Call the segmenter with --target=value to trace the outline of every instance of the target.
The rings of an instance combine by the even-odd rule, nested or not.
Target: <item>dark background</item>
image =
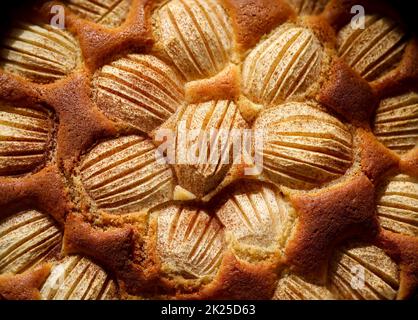
[[[387,2],[391,4],[401,15],[403,18],[403,20],[406,24],[411,32],[414,32],[417,36],[418,34],[418,0],[388,0]]]

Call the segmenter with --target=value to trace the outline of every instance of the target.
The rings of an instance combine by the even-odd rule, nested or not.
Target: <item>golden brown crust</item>
[[[418,177],[418,148],[415,148],[401,158],[400,165],[401,170],[406,173],[408,173],[413,176]]]
[[[34,87],[29,85],[27,82],[20,78],[4,72],[3,70],[0,70],[0,99],[4,101],[10,102],[17,106],[30,106],[39,103],[40,99],[38,91]]]
[[[63,252],[66,254],[81,254],[89,257],[101,264],[105,268],[117,277],[120,282],[119,284],[123,289],[131,294],[135,294],[139,295],[156,290],[158,280],[155,273],[150,272],[146,264],[140,265],[142,253],[136,253],[134,246],[134,230],[129,226],[108,228],[107,230],[92,227],[91,223],[87,222],[82,215],[71,213],[67,219],[64,233],[63,246]],[[138,261],[133,260],[138,258]]]
[[[230,65],[224,69],[221,73],[212,78],[204,80],[191,82],[187,83],[185,89],[185,94],[187,102],[192,104],[195,103],[204,102],[214,100],[231,100],[236,101],[240,93],[239,79],[240,73],[238,68],[234,65]]]
[[[63,255],[76,254],[90,257],[118,280],[123,293],[149,298],[180,299],[267,299],[273,297],[284,263],[293,271],[324,281],[330,255],[340,242],[362,236],[381,247],[400,265],[402,277],[399,298],[409,298],[417,288],[418,276],[417,239],[383,231],[378,232],[374,189],[386,175],[402,173],[418,178],[418,148],[399,156],[380,144],[370,131],[371,117],[381,98],[418,90],[418,42],[413,38],[406,47],[402,60],[386,75],[369,83],[363,79],[341,58],[335,58],[338,33],[351,19],[350,7],[355,4],[366,5],[366,10],[398,20],[398,16],[377,1],[330,1],[322,14],[298,17],[294,9],[285,0],[219,0],[228,12],[228,18],[218,6],[218,17],[203,16],[213,3],[203,8],[199,1],[185,0],[184,16],[190,20],[201,18],[188,24],[191,29],[208,28],[220,33],[216,39],[201,33],[194,53],[186,52],[191,61],[201,55],[217,67],[205,69],[206,60],[195,63],[202,76],[184,73],[181,85],[180,105],[191,105],[195,114],[199,104],[213,100],[227,100],[238,108],[239,128],[248,128],[262,111],[271,107],[282,113],[289,96],[271,105],[256,104],[241,95],[241,63],[247,51],[273,37],[270,33],[286,21],[292,40],[281,38],[282,44],[273,50],[261,50],[249,64],[251,68],[264,63],[268,66],[258,68],[263,79],[250,78],[252,84],[261,84],[260,92],[275,95],[275,89],[296,89],[316,66],[321,66],[311,78],[318,80],[307,95],[291,97],[292,103],[306,103],[307,98],[316,100],[346,120],[344,124],[328,118],[322,121],[350,134],[358,132],[354,146],[342,136],[333,132],[304,131],[303,121],[318,119],[318,110],[312,112],[312,119],[304,113],[285,120],[295,125],[283,126],[282,140],[271,139],[281,145],[273,153],[284,179],[299,177],[301,163],[308,168],[305,172],[340,172],[341,168],[332,166],[342,144],[349,152],[350,160],[336,183],[327,180],[318,184],[314,192],[290,190],[277,183],[278,190],[282,190],[291,201],[283,201],[285,209],[299,214],[293,234],[283,234],[285,261],[280,260],[281,251],[263,255],[263,248],[237,248],[226,223],[220,227],[216,239],[225,240],[215,272],[209,276],[186,279],[182,273],[169,273],[157,249],[158,224],[144,211],[103,213],[94,202],[84,200],[78,164],[97,143],[135,134],[149,140],[151,133],[134,126],[125,119],[117,123],[102,113],[103,109],[95,105],[93,77],[98,69],[134,52],[139,55],[158,54],[162,63],[175,73],[180,73],[174,58],[161,53],[151,15],[163,1],[133,0],[131,9],[121,25],[111,28],[82,18],[74,12],[66,11],[69,36],[73,35],[82,57],[75,69],[49,84],[30,83],[17,73],[12,75],[0,70],[0,101],[19,107],[36,108],[40,106],[50,111],[56,124],[51,133],[53,142],[43,164],[31,172],[16,176],[0,177],[0,219],[6,218],[22,210],[35,209],[52,216],[64,227]],[[216,210],[218,202],[228,201],[241,184],[254,181],[235,179],[244,178],[243,163],[214,179],[207,175],[197,176],[194,168],[176,172],[181,179],[170,177],[170,183],[182,182],[208,203],[193,202],[218,224]],[[17,275],[0,275],[0,298],[25,299],[39,298],[39,290],[50,270],[44,267]],[[132,104],[139,104],[152,96],[148,91],[159,76],[170,82],[166,74],[150,62],[147,71],[156,71],[144,87],[128,85],[128,100],[137,97],[131,90],[144,90],[143,97]],[[260,198],[258,185],[267,186],[270,182],[256,182],[248,188],[248,203]],[[92,160],[98,174],[105,172],[100,161],[108,157],[107,153]],[[168,120],[162,116],[163,127],[175,128],[176,115]],[[43,22],[50,18],[50,6],[54,3],[49,3],[41,10]],[[274,70],[291,83],[267,80],[275,77]],[[111,190],[111,194],[128,191],[122,183]],[[235,213],[244,213],[257,214],[257,207],[250,210],[237,209]],[[323,49],[326,59],[317,61],[314,55]],[[243,217],[243,229],[254,227]],[[175,31],[174,42],[179,41],[180,31]],[[358,152],[352,162],[351,153],[356,147]],[[246,239],[258,236],[245,231]],[[213,109],[203,114],[210,120]],[[133,67],[132,75],[138,76],[139,70]],[[230,17],[236,35],[229,28]],[[102,195],[108,192],[106,179]],[[221,27],[213,24],[217,21],[226,23]],[[225,56],[220,59],[216,56],[217,50]],[[127,162],[134,157],[128,151]],[[310,42],[314,49],[305,51]],[[266,198],[257,205],[269,203]],[[53,258],[58,258],[58,245]],[[138,201],[138,194],[134,194],[133,201]],[[164,201],[173,198],[169,193]],[[311,158],[311,152],[320,158]]]
[[[267,34],[277,26],[286,21],[295,17],[295,14],[293,10],[285,1],[279,0],[224,0],[226,6],[233,20],[236,33],[236,38],[239,51],[244,52],[255,45],[260,40],[262,36]]]
[[[373,234],[376,227],[374,200],[374,188],[371,182],[365,175],[361,175],[323,192],[304,195],[297,195],[291,196],[291,201],[298,214],[298,223],[286,249],[286,262],[294,268],[297,272],[322,279],[326,276],[327,262],[333,248],[342,241],[354,236],[362,236],[366,234]]]
[[[374,183],[376,183],[379,177],[380,177],[390,170],[392,169],[396,169],[400,159],[395,153],[389,150],[378,141],[374,135],[370,132],[364,129],[357,129],[357,139],[359,143],[360,154],[361,160],[361,166],[362,170],[370,180]]]
[[[78,35],[81,49],[85,60],[85,65],[89,70],[93,71],[108,61],[109,57],[113,57],[116,52],[120,53],[133,48],[142,48],[149,47],[152,43],[150,16],[151,5],[150,1],[138,0],[133,0],[132,8],[124,24],[118,28],[114,29],[109,29],[78,17],[70,11],[66,13],[67,16],[68,28]]]
[[[116,273],[122,272],[132,259],[132,229],[128,227],[122,228],[113,228],[105,231],[93,228],[90,224],[85,221],[81,215],[71,214],[67,218],[64,234],[63,245],[63,250],[65,254],[86,254],[109,268]]]
[[[335,44],[336,38],[336,33],[334,29],[329,25],[327,21],[320,16],[308,16],[304,19],[303,23],[312,30],[321,42],[322,43],[332,48]]]
[[[71,171],[81,152],[92,146],[94,142],[116,133],[115,127],[112,122],[105,117],[90,100],[91,93],[88,88],[88,78],[83,75],[75,75],[66,80],[62,83],[56,83],[42,87],[42,93],[45,100],[49,105],[53,105],[60,120],[60,124],[57,135],[57,156],[59,165],[63,165],[66,171]]]
[[[39,300],[41,297],[39,290],[44,282],[48,276],[50,272],[51,266],[48,264],[44,264],[39,267],[35,269],[27,271],[25,273],[16,275],[10,274],[4,274],[0,275],[0,297],[7,300]]]
[[[243,299],[241,300],[269,299],[273,296],[277,279],[276,266],[269,264],[263,264],[255,265],[238,260],[232,253],[226,253],[222,264],[218,274],[214,281],[195,295],[190,296],[186,295],[179,295],[180,299],[184,298],[187,299],[191,298],[204,299]]]
[[[345,117],[347,120],[363,126],[367,126],[370,120],[371,115],[377,106],[378,102],[368,83],[354,72],[342,59],[336,59],[330,70],[330,76],[328,80],[324,85],[317,97],[319,102]]]
[[[383,248],[389,256],[400,264],[401,278],[400,287],[397,299],[404,299],[411,298],[416,292],[418,285],[418,240],[414,237],[406,236],[393,233],[389,231],[382,231],[376,239],[377,245]]]
[[[14,178],[0,178],[0,203],[4,209],[0,214],[0,218],[10,212],[27,208],[37,208],[41,211],[51,214],[59,224],[64,224],[65,218],[71,207],[67,190],[62,177],[58,169],[54,166],[48,166],[38,173],[19,180]]]

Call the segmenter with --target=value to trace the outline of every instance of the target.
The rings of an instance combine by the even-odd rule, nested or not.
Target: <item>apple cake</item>
[[[398,12],[380,1],[296,0],[66,0],[58,1],[26,1],[17,8],[7,9],[1,32],[0,55],[0,299],[405,299],[417,297],[418,277],[418,40]],[[250,135],[242,161],[230,160],[234,146],[233,131]],[[184,132],[215,132],[213,145],[198,135],[182,143]],[[211,155],[210,161],[191,161],[188,156]],[[225,138],[222,148],[217,142]]]

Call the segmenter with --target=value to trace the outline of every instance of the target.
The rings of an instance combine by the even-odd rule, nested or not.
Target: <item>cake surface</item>
[[[391,6],[372,0],[65,0],[60,1],[29,1],[22,10],[10,10],[10,22],[2,29],[0,41],[0,299],[275,299],[279,300],[366,299],[405,299],[417,297],[418,287],[418,40]],[[364,25],[357,29],[349,12],[354,4],[365,7]],[[64,29],[51,24],[61,12],[64,18]]]

